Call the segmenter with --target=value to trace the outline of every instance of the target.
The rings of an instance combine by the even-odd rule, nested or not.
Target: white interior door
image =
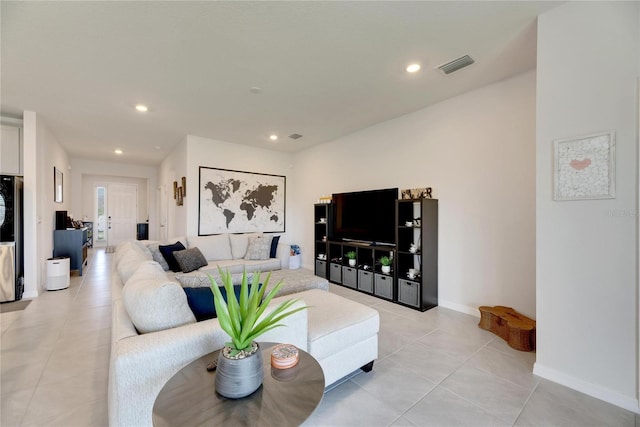
[[[109,184],[107,191],[107,209],[108,213],[107,218],[107,242],[109,246],[114,246],[125,240],[136,238],[137,210],[137,185],[125,184]]]

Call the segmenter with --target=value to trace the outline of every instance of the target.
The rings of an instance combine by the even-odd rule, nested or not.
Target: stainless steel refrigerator
[[[18,176],[0,175],[0,302],[21,300],[24,289],[24,264],[23,229],[23,178]]]

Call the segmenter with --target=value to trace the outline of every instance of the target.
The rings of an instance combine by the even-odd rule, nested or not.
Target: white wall
[[[637,227],[638,162],[637,141],[637,89],[639,42],[638,2],[570,2],[540,16],[538,23],[537,100],[537,319],[537,359],[533,373],[638,412],[637,389],[638,370]],[[552,200],[552,148],[554,139],[586,134],[613,129],[616,133],[616,199],[556,202]]]
[[[162,192],[166,200],[166,206],[160,206],[160,223],[167,230],[159,232],[162,240],[176,236],[183,236],[187,235],[187,201],[192,197],[192,191],[196,191],[197,181],[187,180],[187,191],[182,206],[178,206],[174,197],[173,186],[173,182],[176,181],[181,185],[181,178],[187,176],[187,141],[185,137],[162,162],[159,168],[159,181],[158,192]],[[166,216],[166,226],[163,222],[163,216]]]
[[[130,182],[129,177],[146,181],[146,190],[138,192],[139,203],[138,218],[141,223],[149,219],[149,239],[155,239],[157,235],[157,210],[156,191],[151,189],[157,189],[158,171],[156,167],[109,162],[87,160],[74,158],[71,162],[72,191],[74,195],[73,203],[70,210],[76,219],[81,219],[85,215],[92,217],[92,210],[87,209],[93,205],[94,196],[93,188],[84,184],[86,180],[93,180],[92,176],[111,177],[109,182]],[[140,210],[140,205],[147,208]],[[139,200],[142,196],[146,200]]]
[[[279,175],[284,175],[286,179],[286,233],[278,233],[283,236],[281,240],[282,244],[292,243],[290,230],[296,227],[299,220],[293,213],[292,206],[295,202],[295,197],[292,197],[292,184],[293,178],[292,155],[276,151],[235,144],[189,135],[187,139],[186,162],[187,196],[184,200],[186,212],[187,235],[198,235],[199,183],[199,167],[202,166],[242,171]]]
[[[431,186],[439,202],[439,304],[479,316],[477,307],[481,305],[509,305],[529,316],[535,316],[535,73],[529,73],[465,94],[411,114],[379,124],[334,141],[296,154],[294,158],[295,169],[294,216],[301,218],[294,233],[302,243],[304,265],[311,269],[313,261],[313,204],[320,196],[341,192],[393,187],[410,188]]]
[[[92,175],[86,174],[82,176],[82,206],[81,211],[73,212],[76,219],[82,219],[86,217],[91,221],[95,221],[95,186],[101,186],[106,187],[109,183],[128,184],[137,186],[138,190],[138,213],[137,222],[141,223],[146,222],[149,214],[148,203],[148,179],[144,178],[139,178],[119,177],[100,175]]]
[[[53,255],[53,232],[55,228],[55,210],[69,210],[73,199],[70,176],[68,172],[69,160],[66,152],[55,137],[49,130],[44,122],[34,112],[24,111],[24,147],[25,241],[25,289],[24,298],[31,298],[35,297],[44,290],[45,272],[46,259]],[[54,203],[54,166],[63,172],[63,203]]]

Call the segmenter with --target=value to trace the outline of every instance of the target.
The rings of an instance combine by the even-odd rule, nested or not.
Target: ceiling
[[[1,25],[0,114],[20,118],[24,110],[35,111],[72,157],[150,165],[157,164],[188,134],[289,152],[293,152],[335,139],[371,125],[427,107],[445,99],[534,68],[536,61],[536,15],[559,4],[555,2],[500,1],[496,2],[406,2],[398,1],[342,2],[146,1],[18,2],[0,1]],[[445,77],[437,67],[468,53],[477,63]],[[409,62],[419,62],[423,68],[413,75],[404,71]],[[149,106],[148,113],[137,113],[133,107],[140,102]],[[294,132],[304,136],[296,141],[286,137]],[[281,137],[275,142],[268,139],[273,132]],[[120,157],[113,153],[117,147],[125,151]]]

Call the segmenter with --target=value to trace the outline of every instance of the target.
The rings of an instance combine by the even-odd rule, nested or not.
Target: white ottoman
[[[325,377],[325,387],[329,385],[358,369],[362,369],[366,372],[370,371],[378,354],[379,315],[376,310],[364,305],[322,290],[315,289],[298,293],[290,296],[303,299],[308,307],[308,346],[307,351],[321,364]]]

